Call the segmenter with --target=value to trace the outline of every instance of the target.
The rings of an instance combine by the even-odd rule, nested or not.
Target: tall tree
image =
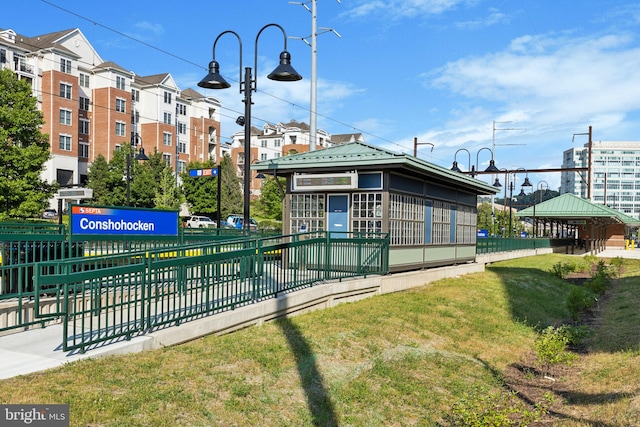
[[[41,177],[45,162],[49,159],[49,150],[48,137],[40,132],[40,127],[44,122],[42,114],[37,108],[37,100],[32,95],[32,90],[29,84],[17,78],[13,72],[3,68],[0,72],[0,199],[0,219],[15,218],[25,218],[38,215],[44,208],[55,190],[55,186],[47,184]]]
[[[176,185],[173,169],[167,164],[164,169],[160,184],[156,191],[155,204],[155,208],[166,209],[170,209],[179,210],[184,198],[178,187]]]
[[[283,201],[283,197],[282,188],[284,188],[285,182],[284,178],[278,178],[270,176],[266,177],[261,188],[261,194],[255,204],[256,209],[266,217],[266,218],[279,221],[282,221]],[[276,180],[280,180],[280,184]]]
[[[211,177],[191,177],[188,171],[181,175],[182,181],[182,188],[186,201],[189,205],[190,214],[199,214],[212,215],[218,212],[217,200],[218,198],[217,185],[217,180],[221,178],[221,218],[226,218],[229,214],[243,212],[243,199],[240,187],[240,181],[237,176],[231,159],[227,156],[224,156],[220,164],[221,171],[219,177],[215,178]],[[212,161],[200,162],[195,161],[189,164],[188,169],[209,169],[217,167]]]

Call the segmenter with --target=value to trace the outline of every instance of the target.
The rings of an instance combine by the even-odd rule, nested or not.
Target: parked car
[[[190,228],[217,228],[217,223],[208,217],[204,216],[189,216],[186,222],[186,226]]]
[[[225,228],[230,228],[243,229],[243,221],[244,219],[242,215],[229,215],[226,220]],[[250,226],[249,224],[250,231],[257,231],[258,225],[256,221],[252,218],[250,218]]]
[[[45,209],[42,214],[41,217],[44,219],[55,219],[58,217],[57,210],[55,209]]]

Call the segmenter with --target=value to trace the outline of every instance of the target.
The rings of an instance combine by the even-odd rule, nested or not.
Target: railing
[[[552,247],[552,241],[548,238],[478,238],[476,241],[476,253],[481,254],[499,252],[532,249],[547,248]]]
[[[281,292],[286,292],[326,281],[388,272],[388,253],[389,241],[387,236],[356,235],[350,238],[332,238],[330,233],[316,233],[253,239],[230,239],[202,244],[183,245],[149,251],[132,251],[117,255],[78,258],[60,261],[45,261],[34,265],[34,316],[39,321],[47,323],[59,318],[63,325],[63,349],[67,351],[75,349],[82,351],[95,344],[124,337],[128,338],[168,324],[176,324],[270,298]],[[45,299],[53,301],[52,308],[44,312],[41,308]]]

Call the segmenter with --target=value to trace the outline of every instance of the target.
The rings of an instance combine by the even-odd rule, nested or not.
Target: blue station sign
[[[71,205],[70,229],[71,235],[116,235],[161,236],[178,236],[178,212],[152,209],[131,209],[111,207],[102,207],[87,205]]]
[[[217,176],[218,174],[218,169],[216,168],[213,168],[209,169],[190,169],[189,172],[190,177],[194,177],[213,176]]]

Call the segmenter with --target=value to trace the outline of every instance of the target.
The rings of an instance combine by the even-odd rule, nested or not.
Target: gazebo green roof
[[[327,148],[290,155],[264,161],[257,162],[251,165],[251,169],[262,173],[284,175],[298,172],[315,173],[369,169],[400,169],[411,170],[426,177],[431,177],[444,182],[454,183],[458,186],[470,189],[479,194],[495,194],[500,190],[490,185],[485,182],[431,163],[407,154],[395,152],[356,141]]]
[[[596,204],[570,193],[566,193],[536,205],[522,210],[514,214],[518,217],[529,217],[544,218],[560,220],[568,220],[593,218],[610,222],[618,223],[622,223],[629,226],[635,226],[640,225],[640,220],[636,219],[604,205]]]

